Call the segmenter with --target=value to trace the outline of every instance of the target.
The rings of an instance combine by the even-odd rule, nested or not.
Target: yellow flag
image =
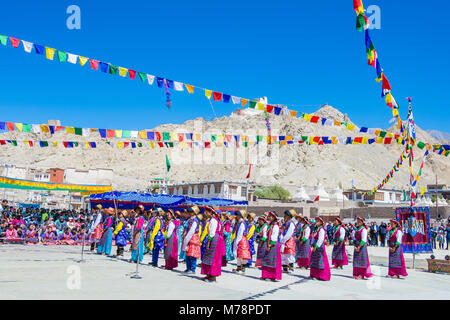
[[[72,134],[76,134],[75,133],[74,127],[66,127],[66,133]],[[42,129],[42,126],[41,127]]]
[[[18,131],[21,132],[22,132],[23,126],[23,124],[21,123],[15,123],[15,127],[16,126]]]
[[[335,119],[333,123],[335,127],[336,126],[340,126],[342,124],[338,121],[336,120]]]
[[[88,59],[88,58],[80,56],[79,55],[79,60],[81,65],[84,66],[86,63]]]
[[[399,114],[398,109],[396,108],[394,108],[393,107],[392,112],[394,118],[398,116]]]
[[[369,138],[367,137],[363,137],[362,142],[362,144],[368,144],[368,142]]]
[[[384,141],[385,140],[381,137],[377,137],[376,142],[378,144],[382,144]]]
[[[41,132],[46,133],[50,132],[48,125],[43,125],[39,126],[41,127]]]
[[[354,130],[355,129],[355,125],[353,124],[347,124],[347,125],[346,129],[350,131]]]
[[[149,142],[150,147],[153,149],[155,148],[154,143],[153,142]]]
[[[257,105],[257,109],[259,110],[263,110],[261,111],[265,110],[265,104],[261,103],[258,102]]]
[[[420,194],[422,197],[424,193],[428,191],[427,190],[426,188],[422,186]]]
[[[313,116],[309,114],[305,114],[304,117],[304,118],[306,121],[310,121],[312,117]]]
[[[122,130],[115,130],[115,137],[120,138],[122,137]]]
[[[195,134],[194,136],[194,140],[197,141],[201,141],[201,134]]]
[[[284,146],[285,144],[286,146],[287,142],[283,140],[279,142],[281,143],[280,144]]]
[[[209,100],[211,98],[212,92],[211,90],[205,90],[205,95]]]
[[[119,149],[122,149],[124,145],[124,143],[122,142],[118,142],[117,145]]]
[[[184,84],[186,88],[189,93],[194,93],[194,86],[186,84]]]
[[[174,141],[178,141],[178,134],[174,133],[175,132],[170,132],[171,140]]]
[[[50,60],[53,60],[55,51],[55,49],[47,47],[46,48],[46,58]]]
[[[145,131],[139,131],[139,137],[143,139],[147,139],[147,132]]]
[[[336,138],[338,137],[331,137],[332,141],[332,144],[338,144],[339,142],[340,141]]]
[[[57,147],[58,144],[57,141],[53,141],[53,146],[56,147]]]
[[[294,136],[286,136],[285,139],[287,141],[292,141],[293,137]]]
[[[119,71],[119,75],[123,77],[126,77],[128,70],[128,69],[122,67],[118,67]]]
[[[89,148],[90,146],[89,142],[85,142],[85,148]]]

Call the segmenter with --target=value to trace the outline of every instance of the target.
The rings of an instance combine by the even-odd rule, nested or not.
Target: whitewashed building
[[[237,201],[245,201],[253,197],[253,188],[249,188],[248,195],[248,199],[246,198],[247,194],[247,183],[220,181],[222,182],[185,183],[181,184],[174,183],[174,184],[168,186],[168,194],[173,195],[182,195],[190,197],[207,198],[205,199],[218,198],[227,199]]]

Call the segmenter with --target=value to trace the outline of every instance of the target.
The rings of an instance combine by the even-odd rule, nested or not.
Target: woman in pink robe
[[[172,209],[168,209],[168,217],[169,221],[167,225],[167,232],[165,236],[164,243],[164,250],[165,264],[164,268],[167,270],[171,270],[178,267],[178,228],[181,222],[177,219],[177,215]]]
[[[208,206],[205,206],[205,215],[211,218],[209,223],[209,227],[208,238],[205,253],[202,258],[201,274],[205,275],[204,281],[209,282],[216,282],[216,277],[221,275],[222,259],[224,246],[222,242],[224,241],[221,232],[222,226],[219,220],[219,214],[215,210]]]

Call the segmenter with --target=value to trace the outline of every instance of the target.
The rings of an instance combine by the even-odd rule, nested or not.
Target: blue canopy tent
[[[203,206],[207,205],[212,206],[232,206],[247,205],[248,201],[237,201],[226,199],[212,198],[214,199],[196,198],[178,195],[166,195],[168,194],[155,195],[147,193],[127,192],[109,192],[107,193],[90,195],[90,199],[91,207],[94,207],[99,204],[104,208],[110,207],[114,207],[114,201],[116,201],[117,209],[133,209],[139,205],[143,205],[146,211],[154,207],[161,207],[166,210],[170,208],[175,210],[184,208],[193,205]]]

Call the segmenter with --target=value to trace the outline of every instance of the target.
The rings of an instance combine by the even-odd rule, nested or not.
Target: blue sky
[[[355,30],[355,16],[351,0],[291,1],[170,1],[63,1],[26,1],[2,3],[0,15],[0,33],[121,66],[241,97],[252,98],[267,96],[270,103],[286,104],[301,112],[312,112],[326,102],[345,113],[359,125],[387,128],[392,114],[380,96],[381,87],[375,80],[375,71],[367,65],[364,44],[364,34]],[[164,90],[132,80],[93,71],[89,67],[48,60],[38,55],[25,53],[21,45],[18,49],[0,46],[1,121],[39,123],[52,119],[61,119],[63,125],[120,129],[144,129],[167,123],[179,123],[198,117],[212,119],[214,115],[209,102],[198,89],[194,95],[176,92],[172,94],[173,108],[167,110]],[[392,85],[392,92],[399,104],[402,118],[406,117],[407,109],[406,96],[413,97],[416,124],[423,128],[450,132],[450,110],[447,97],[450,86],[450,43],[446,24],[450,3],[441,1],[438,9],[421,1],[398,1],[365,0],[364,6],[377,5],[381,8],[381,29],[370,32],[385,73]],[[81,30],[69,30],[66,26],[66,8],[73,3],[81,8]],[[218,116],[229,115],[234,109],[233,104],[215,103],[214,108]]]

